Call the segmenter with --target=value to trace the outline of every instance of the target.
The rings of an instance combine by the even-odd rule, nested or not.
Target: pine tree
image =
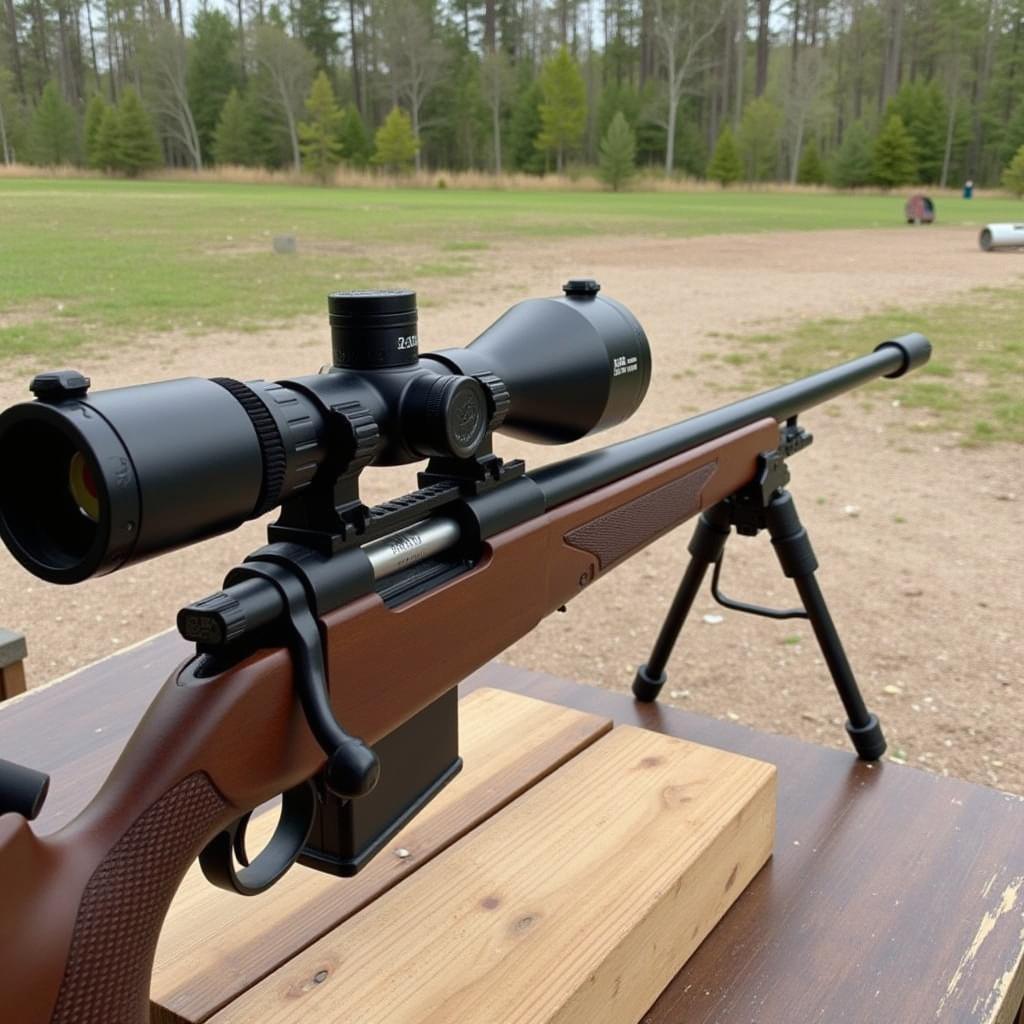
[[[338,108],[331,85],[326,73],[322,69],[315,78],[305,104],[309,120],[298,123],[300,146],[304,166],[315,174],[324,185],[340,161],[343,150],[339,134],[343,117],[342,111]]]
[[[821,185],[825,183],[826,177],[825,168],[813,138],[804,147],[799,164],[797,174],[797,180],[799,184]]]
[[[620,110],[613,118],[601,144],[600,173],[603,180],[616,192],[636,173],[636,139],[633,130]]]
[[[343,108],[339,131],[344,159],[354,167],[364,168],[370,163],[373,147],[362,117],[354,103],[349,103]]]
[[[719,136],[711,159],[707,168],[707,175],[710,179],[718,181],[723,187],[740,180],[742,174],[742,166],[734,137],[731,128],[726,124]]]
[[[894,114],[887,121],[875,141],[872,157],[872,180],[886,189],[913,182],[917,173],[917,158],[913,140],[899,116]]]
[[[375,137],[375,152],[372,159],[374,163],[399,172],[406,171],[411,167],[420,143],[413,133],[410,116],[398,107],[394,107],[377,130]]]
[[[102,96],[98,93],[93,95],[89,102],[86,112],[84,126],[84,146],[86,163],[88,167],[95,169],[103,169],[98,146],[100,128],[108,107]]]
[[[514,104],[509,126],[507,151],[516,170],[532,174],[542,174],[545,169],[545,156],[536,145],[536,140],[542,130],[540,107],[542,96],[539,82],[533,81],[526,84],[520,91]]]
[[[833,184],[841,188],[857,188],[870,184],[872,180],[872,159],[869,133],[863,121],[856,121],[848,128],[835,160],[832,173]]]
[[[641,96],[636,87],[629,82],[618,82],[612,79],[602,88],[598,102],[596,127],[600,138],[604,138],[615,116],[621,112],[629,125],[635,129],[637,125],[642,119],[643,105]]]
[[[339,33],[336,28],[340,13],[338,4],[332,0],[292,0],[287,9],[291,11],[295,37],[314,55],[319,70],[326,70],[330,67],[333,57],[337,54]]]
[[[543,67],[539,80],[543,99],[539,107],[541,130],[536,140],[536,146],[542,151],[556,153],[556,171],[563,172],[566,155],[576,149],[582,139],[586,123],[586,98],[584,81],[579,68],[564,45]]]
[[[15,81],[13,73],[6,68],[0,67],[0,159],[5,163],[13,163],[19,158],[28,128],[24,118],[24,110],[15,89]]]
[[[243,100],[236,89],[232,89],[221,112],[213,142],[213,155],[217,164],[238,165],[248,165],[253,162],[250,144],[249,125]]]
[[[886,118],[896,115],[900,117],[914,143],[917,162],[915,180],[936,184],[941,176],[946,141],[948,113],[947,106],[937,81],[926,83],[922,80],[904,84],[887,105]]]
[[[75,119],[72,109],[61,96],[56,83],[51,81],[46,84],[32,120],[30,149],[33,162],[42,165],[57,165],[75,163],[78,153]]]
[[[246,144],[253,166],[279,167],[289,163],[291,150],[290,139],[284,125],[268,111],[265,97],[257,87],[258,79],[254,78],[253,83],[242,98],[242,106],[246,129]]]
[[[239,85],[240,72],[236,52],[236,31],[230,20],[223,12],[206,8],[205,6],[194,17],[187,72],[187,91],[204,162],[212,161],[214,139],[220,115],[231,90]]]
[[[675,169],[691,177],[700,177],[704,175],[709,161],[709,154],[705,137],[696,114],[696,105],[684,99],[679,105],[675,135]],[[660,149],[662,153],[667,140],[667,133],[663,131]]]
[[[1019,198],[1024,198],[1024,145],[1022,145],[1002,175],[1002,182],[1004,187]]]
[[[483,92],[479,58],[460,39],[457,52],[452,53],[448,70],[432,97],[434,107],[438,112],[431,120],[432,129],[430,139],[435,153],[440,149],[443,165],[452,169],[468,169],[478,164],[483,159],[492,159],[491,134],[492,114]]]
[[[762,95],[748,104],[744,110],[737,140],[737,146],[745,167],[747,181],[769,180],[775,176],[778,163],[778,139],[782,116],[778,108]]]
[[[104,111],[97,132],[94,150],[95,167],[108,172],[119,169],[120,163],[119,149],[120,135],[120,121],[116,107],[107,106]]]
[[[140,172],[161,165],[162,155],[152,122],[134,88],[126,87],[123,91],[118,110],[117,168],[133,177]]]
[[[1024,145],[1024,96],[1018,102],[1010,121],[1007,123],[1000,148],[1000,164],[1006,164],[1011,162],[1018,149]]]

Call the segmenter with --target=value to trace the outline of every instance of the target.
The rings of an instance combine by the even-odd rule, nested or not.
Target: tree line
[[[217,164],[304,168],[325,178],[341,162],[360,167],[472,169],[542,173],[596,165],[615,188],[640,167],[661,173],[735,181],[825,182],[843,187],[999,182],[1024,143],[1024,0],[428,0],[229,0],[222,10],[206,2],[188,19],[181,0],[0,0],[0,148],[4,162],[68,163],[131,174],[161,165],[196,168]]]

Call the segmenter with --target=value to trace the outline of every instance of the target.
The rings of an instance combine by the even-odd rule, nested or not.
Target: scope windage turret
[[[233,529],[301,495],[311,483],[337,479],[369,465],[397,465],[434,457],[465,459],[486,450],[493,429],[540,443],[562,443],[617,424],[635,412],[647,390],[651,370],[649,346],[640,324],[623,305],[599,295],[595,281],[570,281],[563,297],[519,302],[466,348],[419,356],[415,292],[339,292],[329,297],[334,362],[323,373],[276,382],[191,378],[90,393],[88,379],[73,370],[41,374],[31,384],[37,400],[13,406],[0,415],[0,537],[25,568],[50,582],[73,583]]]

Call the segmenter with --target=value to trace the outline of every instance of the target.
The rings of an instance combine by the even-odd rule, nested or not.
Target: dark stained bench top
[[[463,684],[464,691],[486,683],[773,762],[779,770],[778,834],[773,858],[646,1015],[643,1024],[810,1024],[914,1024],[920,1022],[1007,1024],[1016,1021],[1024,994],[1024,799],[891,763],[869,766],[847,754],[656,705],[638,705],[623,695],[492,663]],[[37,825],[46,832],[59,827],[82,808],[98,786],[160,684],[189,649],[175,634],[167,634],[0,706],[0,756],[52,773],[51,794]]]

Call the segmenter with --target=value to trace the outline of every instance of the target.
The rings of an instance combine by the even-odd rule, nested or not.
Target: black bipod
[[[819,566],[807,534],[801,523],[791,494],[784,488],[790,478],[786,458],[809,445],[814,438],[797,424],[795,417],[783,426],[779,449],[761,456],[761,470],[756,480],[702,514],[688,547],[691,557],[647,663],[639,667],[633,683],[633,695],[642,702],[655,701],[667,680],[666,665],[709,567],[714,566],[711,592],[717,602],[733,610],[777,619],[808,618],[847,714],[846,730],[861,760],[876,761],[885,752],[886,744],[877,716],[868,712],[814,573]],[[725,544],[733,526],[740,535],[753,536],[767,530],[785,576],[793,580],[804,608],[778,610],[736,601],[721,593],[719,586]]]

